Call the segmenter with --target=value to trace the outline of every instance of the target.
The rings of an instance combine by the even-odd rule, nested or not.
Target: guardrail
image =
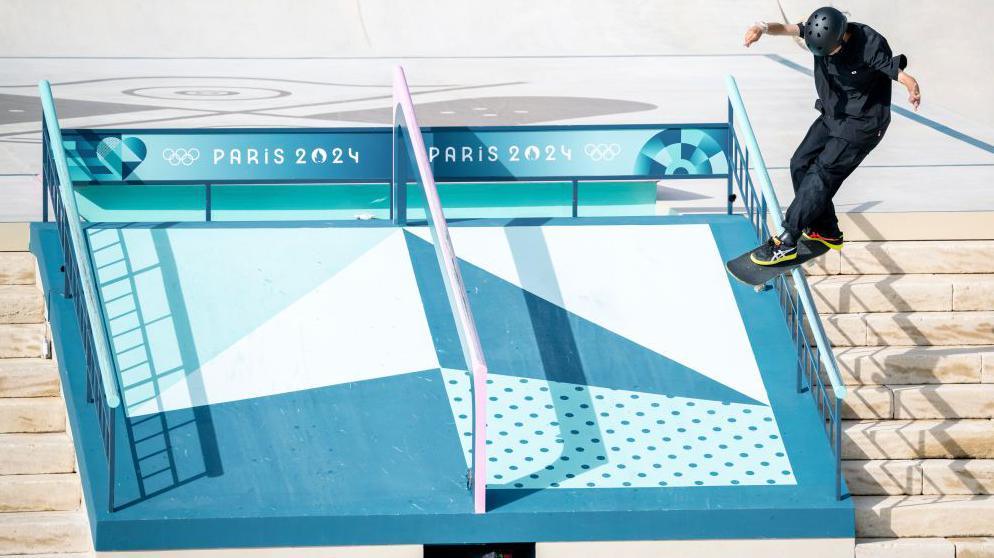
[[[784,274],[774,282],[797,352],[797,378],[798,390],[810,389],[820,412],[825,420],[836,463],[836,496],[842,498],[841,445],[841,405],[847,391],[842,381],[836,360],[811,294],[806,277],[800,268],[793,268],[790,283]],[[767,217],[771,218],[777,233],[783,230],[783,213],[734,77],[729,75],[726,79],[728,97],[729,168],[729,212],[732,212],[733,182],[738,186],[746,212],[756,231],[758,239],[764,240],[770,236]],[[750,160],[759,179],[759,190],[755,187],[749,169]],[[737,123],[743,135],[741,142],[734,127]],[[830,386],[825,384],[824,377],[829,379]]]
[[[52,94],[49,82],[41,80],[39,88],[43,112],[42,132],[43,146],[43,188],[52,203],[53,215],[59,234],[63,251],[65,280],[64,297],[73,299],[79,325],[86,371],[87,399],[95,405],[109,470],[109,510],[114,510],[115,431],[116,411],[120,404],[119,390],[105,325],[102,318],[90,254],[78,210]]]

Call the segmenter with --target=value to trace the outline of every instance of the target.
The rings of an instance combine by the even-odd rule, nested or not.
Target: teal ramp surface
[[[723,261],[747,249],[754,237],[750,224],[739,215],[563,219],[455,219],[449,227],[489,367],[487,514],[476,517],[466,482],[471,436],[469,382],[427,227],[416,225],[400,228],[382,222],[91,224],[88,234],[127,415],[119,414],[116,512],[94,504],[107,492],[107,467],[78,364],[79,338],[69,302],[60,297],[59,242],[52,227],[36,224],[32,241],[52,300],[52,322],[97,550],[524,541],[779,538],[853,538],[851,502],[835,498],[833,456],[810,394],[797,392],[794,348],[773,292],[757,293],[728,279]]]

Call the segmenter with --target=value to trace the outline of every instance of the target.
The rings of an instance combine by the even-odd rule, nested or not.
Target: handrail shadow
[[[150,241],[156,261],[148,261],[148,254],[133,258],[126,235],[127,225],[91,228],[89,238],[92,247],[114,359],[120,374],[119,380],[124,406],[123,420],[132,469],[121,471],[113,481],[119,484],[112,511],[121,510],[204,477],[220,476],[223,472],[209,405],[195,405],[206,400],[201,377],[193,373],[200,367],[171,247],[165,232],[169,224],[139,229],[148,232],[143,240]],[[174,410],[161,398],[164,390],[177,384],[185,384],[192,407]],[[135,265],[136,258],[143,262],[140,268]],[[165,348],[175,347],[176,355]]]

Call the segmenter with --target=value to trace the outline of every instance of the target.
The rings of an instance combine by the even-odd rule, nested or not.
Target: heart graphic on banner
[[[122,141],[121,137],[111,136],[101,140],[96,149],[97,158],[109,169],[122,179],[127,179],[144,160],[147,154],[147,149],[144,143],[138,137],[125,137]]]

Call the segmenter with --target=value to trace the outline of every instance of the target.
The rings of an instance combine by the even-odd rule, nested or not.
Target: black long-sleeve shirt
[[[906,68],[907,60],[903,54],[894,56],[885,38],[868,25],[853,22],[848,24],[849,39],[844,42],[840,51],[834,55],[814,57],[814,79],[818,99],[815,106],[823,115],[832,135],[852,141],[864,141],[870,137],[882,134],[890,121],[891,89],[891,80],[896,80],[900,70]],[[804,36],[804,23],[800,23],[801,36]]]

